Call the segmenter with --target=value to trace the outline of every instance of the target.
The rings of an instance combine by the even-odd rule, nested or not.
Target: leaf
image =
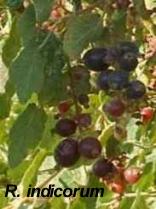
[[[126,130],[127,128],[127,139],[128,141],[131,140],[129,141],[133,140],[137,140],[138,138],[139,127],[136,123],[138,120],[134,118],[131,118],[128,123],[127,126]]]
[[[51,199],[53,200],[50,201],[51,208],[50,206],[49,209],[66,209],[67,208],[67,204],[65,203],[64,198],[60,197],[59,198],[55,197]]]
[[[41,0],[33,0],[36,12],[37,21],[40,22],[42,22],[48,19],[49,16],[52,9],[53,4],[54,0],[43,0],[45,1]]]
[[[131,209],[131,207],[134,201],[134,200],[133,196],[132,198],[128,197],[124,197],[121,202],[120,205],[120,209],[125,209],[125,208],[127,209]]]
[[[109,125],[104,129],[99,137],[100,142],[101,140],[102,145],[106,145],[106,144],[109,139],[113,134],[113,132],[115,124],[113,123]]]
[[[20,7],[22,5],[23,1],[24,0],[7,0],[7,5],[12,8],[16,9]]]
[[[0,209],[3,209],[7,204],[8,200],[5,196],[5,195],[4,191],[0,190]]]
[[[103,31],[103,27],[102,20],[99,15],[95,14],[82,14],[84,15],[76,16],[72,16],[67,25],[67,32],[65,33],[64,42],[64,49],[67,54],[72,58],[78,57],[83,50],[87,47],[90,42],[94,42],[99,39],[102,35]]]
[[[36,155],[31,164],[26,171],[23,177],[21,182],[22,190],[22,195],[25,196],[26,196],[28,189],[29,185],[31,185],[34,179],[37,175],[37,173],[41,165],[47,154],[47,151],[43,149],[41,149]]]
[[[30,5],[24,12],[18,22],[18,26],[19,30],[22,40],[23,44],[26,45],[32,40],[33,40],[35,36],[37,31],[36,30],[36,19],[35,10],[33,5]]]
[[[152,9],[156,8],[156,0],[145,0],[145,5],[147,10],[154,10]]]
[[[3,46],[2,57],[3,61],[8,68],[11,64],[13,60],[16,56],[21,46],[20,39],[20,37],[17,25],[18,17],[15,17],[12,23],[11,30],[9,36],[9,37],[6,41],[4,47]]]
[[[0,94],[0,119],[4,119],[8,117],[10,112],[11,104],[10,98],[7,98],[9,97],[5,94]]]
[[[136,198],[132,205],[130,209],[149,209],[147,206],[147,205],[144,198],[141,196],[139,192],[138,193],[137,195],[136,193]]]
[[[21,102],[26,102],[31,96],[34,92],[39,92],[42,86],[44,78],[45,59],[41,54],[37,47],[36,46],[28,45],[28,47],[24,48],[20,54],[17,58],[13,63],[11,67],[10,77],[15,86],[16,91],[19,98]]]
[[[29,150],[35,148],[39,143],[42,137],[43,132],[46,119],[45,113],[34,105],[35,104],[30,104],[26,109],[17,119],[10,131],[10,135],[9,154],[9,163],[11,167],[14,167],[21,163],[28,153]]]
[[[67,92],[68,83],[68,79],[65,73],[62,73],[58,71],[54,71],[51,75],[45,78],[44,82],[43,87],[39,95],[39,99],[42,104],[55,105],[59,102],[65,100],[69,98],[68,91]]]

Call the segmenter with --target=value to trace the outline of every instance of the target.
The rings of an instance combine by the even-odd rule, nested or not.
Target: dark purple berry
[[[86,128],[91,125],[92,120],[90,114],[86,113],[82,113],[84,114],[80,114],[75,117],[75,120],[78,125],[78,126]]]
[[[104,59],[107,54],[107,49],[103,48],[94,48],[96,49],[92,49],[86,52],[83,58],[84,62],[88,69],[89,68],[90,70],[97,71],[102,71],[107,69],[108,68],[108,64],[105,63]]]
[[[80,104],[84,106],[88,105],[89,101],[89,99],[88,95],[84,94],[82,94],[78,96],[78,100]]]
[[[139,50],[136,44],[136,43],[129,41],[123,41],[125,42],[121,42],[117,45],[118,55],[118,56],[122,56],[126,54],[127,53],[131,53],[135,55],[136,57],[139,53]]]
[[[103,107],[104,112],[108,113],[110,116],[115,117],[119,117],[124,113],[125,109],[125,104],[122,102],[123,101],[117,98],[116,100],[116,98],[112,100],[105,104]]]
[[[94,164],[93,169],[93,173],[98,177],[103,177],[103,178],[114,174],[116,171],[116,169],[113,163],[107,160],[107,159],[102,158],[100,159]]]
[[[140,81],[136,80],[135,80],[131,82],[130,83],[127,89],[127,97],[130,99],[139,99],[144,96],[146,92],[146,88],[144,84]]]
[[[136,68],[138,64],[138,60],[136,56],[132,53],[127,53],[125,54],[121,57],[120,57],[118,61],[119,63],[120,68],[126,71],[132,71],[136,69],[134,68]]]
[[[81,155],[86,158],[89,159],[94,159],[98,157],[101,153],[102,149],[102,147],[99,141],[97,141],[99,140],[93,137],[86,137],[88,138],[84,138],[79,144],[79,151],[80,155]]]
[[[97,86],[100,88],[98,89],[104,90],[108,90],[109,88],[109,77],[112,72],[111,70],[106,70],[108,71],[101,72],[98,77],[97,84]]]
[[[116,71],[112,72],[109,76],[109,79],[108,84],[109,82],[109,87],[113,90],[122,90],[122,89],[127,87],[129,82],[129,73],[123,70],[118,70],[120,71]]]
[[[58,164],[59,165],[63,167],[69,167],[75,164],[78,159],[79,159],[78,146],[78,142],[76,140],[70,139],[66,139],[60,143],[55,150],[54,156],[56,161]]]
[[[60,119],[57,123],[55,128],[56,132],[57,133],[61,136],[62,136],[64,137],[69,136],[75,133],[77,126],[75,122],[73,120],[69,119]]]

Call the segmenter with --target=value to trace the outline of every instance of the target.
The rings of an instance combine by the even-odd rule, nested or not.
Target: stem
[[[52,31],[50,31],[45,38],[39,47],[38,47],[40,51],[45,45],[46,45],[50,38],[52,33],[50,32]]]

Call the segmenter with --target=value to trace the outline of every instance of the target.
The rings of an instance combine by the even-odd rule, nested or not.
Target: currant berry
[[[77,124],[81,127],[87,128],[87,127],[91,125],[92,120],[90,114],[86,113],[82,113],[84,114],[80,114],[75,117],[75,120]]]
[[[108,84],[109,82],[109,87],[113,90],[121,90],[127,87],[129,82],[129,73],[123,70],[118,70],[120,71],[115,71],[110,74],[109,77]]]
[[[93,159],[97,158],[100,154],[102,149],[102,147],[99,141],[97,141],[99,140],[93,137],[86,137],[88,138],[84,138],[79,144],[79,151],[80,155],[81,155],[86,158],[89,159]]]
[[[128,168],[128,169],[124,171],[124,177],[126,181],[130,184],[135,184],[137,181],[138,183],[138,181],[140,178],[140,169],[136,168]]]
[[[124,181],[123,181],[119,179],[120,180],[116,180],[110,183],[110,186],[113,192],[120,194],[124,193],[125,189],[125,185]]]
[[[119,117],[124,113],[125,109],[125,104],[118,98],[116,98],[112,100],[103,106],[103,108],[104,112],[108,113],[110,116],[115,117]]]
[[[136,68],[138,64],[138,60],[137,58],[134,54],[129,52],[130,53],[125,53],[124,55],[120,57],[120,59],[118,60],[120,68],[126,71],[132,71],[136,69],[134,68]]]
[[[78,100],[80,104],[84,106],[88,105],[89,101],[89,99],[88,95],[82,94],[81,93],[78,97]]]
[[[112,72],[111,70],[106,70],[108,71],[101,72],[98,77],[97,84],[97,86],[100,88],[98,89],[104,90],[108,90],[109,88],[109,77]]]
[[[70,108],[71,104],[70,105],[69,101],[62,101],[64,102],[60,102],[58,106],[59,112],[62,113],[62,114],[67,112]]]
[[[116,169],[113,163],[107,160],[107,159],[102,158],[100,159],[94,164],[93,169],[93,173],[98,177],[102,177],[104,178],[110,175],[113,176],[111,175],[115,175],[116,171]]]
[[[146,92],[146,88],[144,84],[140,81],[136,80],[135,80],[131,82],[130,82],[128,87],[127,90],[127,97],[130,99],[139,99],[144,96]]]
[[[103,48],[94,48],[96,49],[92,49],[86,52],[83,58],[85,64],[90,70],[97,71],[102,71],[107,69],[108,67],[108,63],[107,65],[104,61],[104,59],[107,53],[107,49]]]
[[[143,110],[142,108],[140,112],[142,117],[142,121],[146,123],[152,120],[152,119],[154,115],[154,111],[152,107],[144,107]]]
[[[75,133],[77,126],[75,122],[73,120],[69,119],[62,119],[58,121],[55,127],[56,133],[60,134],[59,135],[64,137],[69,136]]]
[[[78,159],[79,159],[78,146],[78,142],[76,140],[72,139],[66,139],[64,140],[59,144],[55,150],[54,156],[56,161],[58,164],[59,165],[63,167],[69,167],[75,164]]]

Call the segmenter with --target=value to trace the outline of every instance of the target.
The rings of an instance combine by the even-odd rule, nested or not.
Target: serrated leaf
[[[3,46],[2,57],[3,61],[7,67],[9,67],[13,60],[16,56],[21,46],[20,39],[20,37],[17,25],[18,17],[15,17],[12,23],[11,31],[10,32],[9,37],[6,41],[4,47]]]
[[[9,163],[11,167],[14,167],[21,163],[28,153],[29,150],[35,148],[39,143],[42,137],[43,132],[46,119],[45,113],[34,105],[35,104],[30,104],[26,109],[17,119],[10,131],[10,135],[9,154]]]
[[[31,185],[34,179],[37,175],[37,173],[42,163],[46,156],[47,152],[46,150],[42,149],[40,150],[39,151],[33,160],[31,164],[26,171],[23,177],[21,182],[22,190],[22,194],[24,197],[27,193],[27,192],[29,185]]]
[[[24,12],[18,22],[18,26],[22,41],[24,45],[27,45],[29,42],[30,41],[35,38],[36,32],[36,18],[35,9],[33,5],[30,5]]]
[[[41,0],[33,0],[36,12],[36,17],[38,22],[42,22],[48,19],[49,16],[52,9],[53,4],[54,0],[43,0],[45,1]]]
[[[11,67],[10,77],[14,85],[18,96],[21,102],[26,102],[31,96],[34,92],[39,92],[43,84],[44,76],[45,59],[41,54],[37,47],[36,46],[28,45],[28,47],[24,48],[20,54],[17,58],[13,63]]]
[[[102,20],[100,16],[96,14],[82,14],[84,15],[76,16],[72,16],[67,25],[67,32],[65,33],[64,42],[64,49],[67,54],[72,58],[78,57],[83,50],[87,47],[90,42],[94,42],[99,39],[102,35],[103,31],[103,27]]]
[[[113,123],[109,125],[104,129],[99,137],[100,142],[101,140],[102,145],[106,145],[106,144],[109,139],[113,134],[113,132],[115,124]]]

